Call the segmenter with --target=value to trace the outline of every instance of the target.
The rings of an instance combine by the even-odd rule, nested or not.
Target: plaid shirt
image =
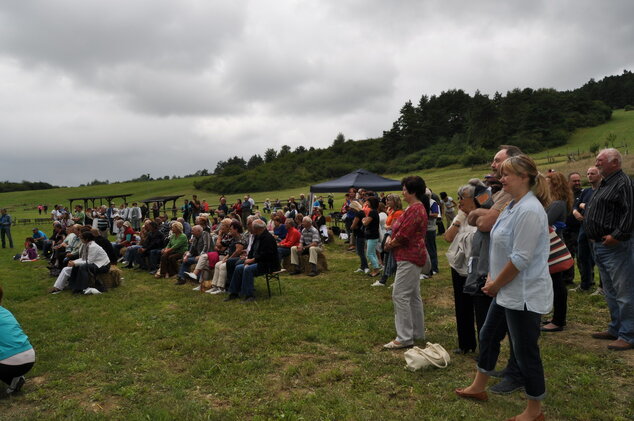
[[[409,206],[401,216],[396,221],[392,226],[392,237],[393,241],[397,241],[398,245],[394,249],[394,256],[396,261],[408,261],[418,266],[424,266],[427,256],[425,241],[428,217],[424,207],[422,203],[416,203]]]

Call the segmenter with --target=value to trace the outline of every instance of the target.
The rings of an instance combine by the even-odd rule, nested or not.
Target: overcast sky
[[[492,94],[519,87],[573,89],[590,80],[634,69],[634,1],[536,0],[475,1],[439,0],[321,0],[229,1],[189,0],[169,1],[19,0],[0,3],[0,180],[46,181],[58,185],[76,185],[96,179],[127,180],[149,172],[152,176],[183,175],[205,168],[213,171],[218,161],[236,155],[247,158],[270,147],[327,147],[339,132],[352,139],[376,138],[391,126],[404,102],[455,88]]]

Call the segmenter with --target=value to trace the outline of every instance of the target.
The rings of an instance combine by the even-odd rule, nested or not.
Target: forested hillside
[[[514,144],[531,153],[565,144],[575,129],[599,125],[610,120],[613,108],[631,107],[634,102],[634,73],[626,71],[621,75],[607,77],[597,82],[592,80],[574,91],[557,91],[553,89],[515,89],[504,94],[496,93],[491,97],[480,92],[470,95],[462,90],[451,90],[432,96],[423,95],[416,104],[408,100],[401,108],[397,119],[389,130],[384,130],[382,138],[353,141],[339,134],[329,148],[319,149],[299,147],[293,151],[286,145],[279,152],[269,148],[263,157],[255,155],[247,159],[236,156],[218,163],[213,176],[196,182],[195,188],[216,192],[229,193],[245,191],[261,191],[305,185],[314,180],[339,176],[360,167],[379,173],[398,173],[457,164],[468,166],[483,163],[490,157],[490,151],[505,143]]]

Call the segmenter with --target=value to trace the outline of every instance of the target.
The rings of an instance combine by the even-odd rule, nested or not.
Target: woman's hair
[[[379,199],[375,196],[370,196],[366,199],[371,209],[375,210],[378,209],[379,201]]]
[[[31,244],[35,243],[34,242],[34,239],[31,237],[26,237],[25,242],[25,243],[27,242]]]
[[[417,176],[409,176],[403,178],[401,182],[401,186],[405,188],[410,194],[414,194],[418,200],[420,200],[424,206],[428,214],[430,210],[430,198],[425,194],[427,189],[425,182],[421,177]]]
[[[469,198],[473,199],[476,187],[475,185],[471,184],[467,184],[460,187],[457,192],[458,196],[464,198]]]
[[[402,203],[400,197],[396,194],[389,194],[386,199],[386,201],[392,201],[394,205],[392,208],[394,210],[402,210]]]
[[[546,175],[546,177],[550,182],[550,192],[552,200],[563,200],[566,204],[567,213],[571,212],[574,200],[571,188],[569,186],[565,176],[560,172],[552,172]]]
[[[230,227],[236,229],[238,233],[243,233],[243,227],[241,223],[237,220],[234,220],[230,222]]]
[[[501,164],[500,171],[503,172],[510,172],[517,175],[529,177],[529,186],[531,190],[544,207],[548,206],[551,202],[550,191],[548,184],[544,176],[538,172],[535,162],[528,156],[523,154],[521,155],[513,156],[508,158]]]
[[[176,221],[172,222],[171,226],[172,230],[174,228],[181,233],[183,233],[183,226],[180,222]]]
[[[286,218],[285,220],[285,224],[289,224],[293,227],[295,227],[296,226],[295,221],[291,218]]]

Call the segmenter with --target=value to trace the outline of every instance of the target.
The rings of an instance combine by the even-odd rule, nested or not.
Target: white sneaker
[[[82,292],[86,295],[97,294],[101,294],[101,292],[95,288],[87,288]]]
[[[117,261],[118,262],[123,262],[124,261],[124,257],[120,257]]]
[[[364,271],[363,269],[359,268],[355,270],[354,273],[363,273]]]
[[[124,260],[120,262],[123,266],[126,266],[130,263],[128,262]]]
[[[366,274],[368,274],[370,271],[370,269],[368,268],[366,268],[362,271]]]
[[[604,295],[604,293],[603,289],[599,287],[596,291],[589,295],[594,296]]]
[[[379,281],[376,281],[370,286],[375,287],[385,286],[385,284],[384,284]]]
[[[438,274],[438,272],[436,271],[432,271],[431,275],[432,273],[432,276]]]
[[[197,280],[198,279],[196,275],[194,273],[188,272],[183,273],[188,277],[193,280]]]
[[[421,274],[419,278],[420,280],[429,279],[430,277],[430,276],[423,274]]]
[[[211,292],[211,294],[216,295],[225,293],[225,290],[223,289],[217,288],[215,291]]]
[[[218,288],[214,286],[212,288],[207,290],[207,291],[204,292],[207,293],[211,294],[218,290]]]
[[[195,291],[200,291],[201,287],[199,284],[198,286],[193,288],[192,290]]]

